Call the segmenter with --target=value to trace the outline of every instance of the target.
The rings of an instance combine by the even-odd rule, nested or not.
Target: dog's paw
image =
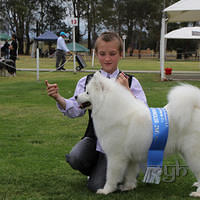
[[[103,191],[103,189],[98,189],[96,193],[99,194],[104,194]]]
[[[111,192],[106,191],[103,189],[98,189],[96,193],[99,194],[105,194],[106,195],[110,193]]]
[[[200,187],[200,183],[198,182],[193,182],[195,183],[191,186],[194,187]]]
[[[134,190],[136,187],[136,185],[132,183],[131,184],[127,184],[123,185],[123,184],[119,186],[119,190],[121,191],[125,191]]]
[[[116,191],[116,188],[111,186],[107,184],[106,184],[103,189],[98,189],[96,193],[99,194],[105,194],[106,195],[115,191]]]
[[[198,192],[193,192],[189,194],[191,195],[189,196],[194,197],[200,197],[200,193]]]
[[[198,187],[196,191],[197,192],[194,192],[190,193],[190,196],[195,197],[200,197],[200,187],[197,186],[199,185],[195,183],[196,184],[194,185]]]

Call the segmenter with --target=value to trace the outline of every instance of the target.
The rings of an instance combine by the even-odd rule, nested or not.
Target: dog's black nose
[[[76,101],[77,100],[77,96],[75,96]]]

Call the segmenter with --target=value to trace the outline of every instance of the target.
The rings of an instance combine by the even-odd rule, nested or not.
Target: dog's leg
[[[121,159],[122,156],[118,155],[114,156],[107,156],[107,176],[106,183],[103,189],[101,189],[97,190],[97,193],[102,194],[108,194],[117,190],[117,187],[118,183],[121,183],[123,179],[125,170],[127,166],[127,160],[125,159]]]
[[[134,190],[132,189],[136,188],[137,179],[136,178],[139,172],[139,167],[138,163],[133,163],[135,162],[130,161],[127,167],[127,170],[126,170],[124,183],[121,185],[120,186],[120,190],[123,191]]]
[[[197,187],[197,190],[194,192],[190,193],[190,196],[195,197],[199,197],[200,199],[200,168],[199,164],[196,163],[200,163],[196,161],[198,160],[199,162],[199,160],[198,158],[195,162],[194,160],[195,165],[192,165],[196,167],[191,170],[194,172],[194,173],[198,181],[199,182],[195,182],[193,185],[193,187]]]
[[[200,188],[199,184],[200,186],[200,182],[198,182],[198,186],[196,187],[198,187],[196,191],[197,192],[194,192],[190,193],[190,196],[195,197],[200,197]]]
[[[194,192],[190,193],[190,196],[195,197],[200,197],[200,181],[197,181],[199,182],[195,182],[192,186],[194,187],[198,187],[197,188],[196,192]]]
[[[194,192],[190,193],[190,196],[195,197],[200,197],[200,161],[199,150],[197,154],[197,150],[199,149],[199,138],[196,137],[195,140],[193,138],[195,137],[191,137],[187,139],[187,143],[184,145],[182,146],[186,148],[183,149],[183,155],[182,155],[186,161],[190,169],[194,174],[196,178],[198,181],[193,184],[193,186],[197,187],[197,190]],[[186,145],[191,143],[193,144],[192,147]],[[192,141],[192,142],[190,141],[191,139]]]

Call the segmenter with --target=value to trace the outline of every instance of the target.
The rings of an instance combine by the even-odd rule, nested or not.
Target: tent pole
[[[36,55],[36,59],[37,61],[36,60],[37,66],[37,81],[39,81],[39,48],[37,48]]]
[[[165,27],[166,29],[165,21],[165,17],[164,12],[162,16],[161,31],[160,46],[160,69],[161,77],[161,81],[165,80],[164,68],[165,54],[165,37],[164,39],[165,33]]]

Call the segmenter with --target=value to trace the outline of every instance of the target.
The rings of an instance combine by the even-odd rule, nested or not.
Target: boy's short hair
[[[109,41],[117,40],[119,44],[119,52],[123,52],[123,42],[121,38],[117,33],[113,32],[103,32],[97,39],[95,43],[95,52],[99,51],[98,50],[98,44],[100,40],[102,40],[106,42],[111,42]]]

